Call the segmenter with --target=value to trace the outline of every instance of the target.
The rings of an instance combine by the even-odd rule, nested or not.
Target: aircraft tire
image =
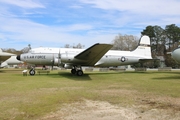
[[[30,70],[29,73],[32,77],[33,76],[35,75],[35,70]]]
[[[72,74],[76,74],[76,70],[74,69],[72,69],[71,72]]]
[[[77,76],[82,76],[83,75],[83,71],[82,70],[78,70],[77,72]]]

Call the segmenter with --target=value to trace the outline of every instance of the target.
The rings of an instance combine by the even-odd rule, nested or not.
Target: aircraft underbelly
[[[127,65],[134,64],[139,62],[139,59],[137,58],[126,57],[120,56],[122,57],[116,57],[108,58],[104,58],[99,61],[94,65],[97,66],[102,67],[109,66],[118,66]]]

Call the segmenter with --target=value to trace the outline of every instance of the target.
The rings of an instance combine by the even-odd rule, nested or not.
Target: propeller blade
[[[58,66],[60,66],[61,62],[61,57],[60,50],[59,48],[58,60]]]
[[[54,53],[53,56],[52,61],[53,59],[51,68],[53,71],[54,61],[55,63],[54,57]]]

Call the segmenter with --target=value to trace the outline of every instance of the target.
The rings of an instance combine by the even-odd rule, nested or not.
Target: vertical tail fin
[[[143,57],[150,58],[151,59],[152,58],[151,53],[150,40],[149,36],[144,35],[144,36],[141,37],[140,40],[138,47],[133,51],[131,51],[135,54],[137,54]]]

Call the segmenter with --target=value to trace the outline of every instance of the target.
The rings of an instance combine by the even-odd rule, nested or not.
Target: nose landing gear
[[[33,76],[35,75],[35,70],[36,69],[32,68],[31,69],[29,72],[30,75]]]

